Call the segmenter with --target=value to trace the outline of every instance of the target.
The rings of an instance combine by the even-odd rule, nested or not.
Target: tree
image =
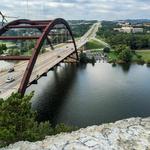
[[[50,135],[59,133],[60,132],[72,131],[73,129],[73,127],[69,127],[61,124],[56,126],[55,128],[52,128],[49,122],[39,123],[35,119],[37,115],[35,111],[31,110],[31,99],[33,95],[33,93],[29,94],[31,95],[27,95],[23,97],[22,98],[20,94],[13,94],[7,99],[6,100],[0,99],[0,114],[1,112],[0,119],[0,147],[4,146],[17,141],[22,140],[27,140],[32,141],[39,140],[43,139],[46,135]]]
[[[112,46],[110,47],[115,47],[121,44],[121,45],[125,45],[129,46],[132,50],[139,49],[149,49],[150,47],[150,37],[149,33],[125,33],[113,31],[115,30],[113,29],[118,27],[117,23],[112,22],[108,22],[104,21],[102,23],[102,28],[99,28],[97,35],[101,37],[108,43]]]
[[[10,48],[8,52],[10,56],[11,54],[13,56],[14,54],[14,56],[18,55],[16,56],[20,55],[19,49],[12,48],[11,50]]]
[[[126,46],[128,45],[124,45],[120,44],[114,47],[115,48],[115,52],[118,54],[119,54],[128,47]]]
[[[80,62],[83,63],[88,63],[88,56],[87,58],[86,53],[82,52],[80,54]]]
[[[110,48],[109,47],[105,47],[103,50],[104,53],[109,53],[110,52]]]
[[[4,54],[2,53],[7,50],[7,48],[6,44],[0,44],[0,54]]]
[[[132,54],[130,49],[131,48],[127,47],[125,49],[120,52],[118,56],[120,60],[124,61],[125,62],[130,62],[132,58]]]

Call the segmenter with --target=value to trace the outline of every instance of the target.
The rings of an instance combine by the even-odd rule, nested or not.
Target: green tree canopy
[[[31,99],[33,95],[33,93],[29,94],[31,95],[27,95],[23,97],[20,96],[20,94],[13,94],[7,99],[6,100],[0,99],[0,147],[13,143],[20,140],[26,140],[33,141],[42,139],[47,135],[58,134],[56,133],[62,132],[71,131],[74,129],[73,128],[62,124],[58,125],[54,128],[52,128],[49,122],[39,123],[35,120],[37,113],[31,109]]]
[[[118,58],[119,56],[119,59],[125,62],[130,62],[132,58],[132,53],[129,47],[127,47],[120,52]]]
[[[2,53],[7,50],[7,48],[6,44],[0,44],[0,54],[4,54]]]

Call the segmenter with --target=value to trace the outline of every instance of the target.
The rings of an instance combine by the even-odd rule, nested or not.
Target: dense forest
[[[114,22],[109,22],[104,21],[103,23],[102,21],[102,29],[101,27],[97,34],[107,42],[113,47],[117,47],[116,46],[121,44],[129,46],[130,48],[134,50],[141,49],[150,49],[150,34],[145,32],[141,33],[121,33],[117,31],[114,31],[113,28],[120,27]]]
[[[73,21],[68,21],[73,33],[75,37],[79,37],[83,36],[92,25],[96,22],[98,21],[95,20],[91,21],[79,20],[71,20]]]

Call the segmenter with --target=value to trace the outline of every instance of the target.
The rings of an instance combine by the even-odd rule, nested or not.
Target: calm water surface
[[[34,85],[29,88],[27,92],[35,90],[35,95],[32,102],[33,109],[37,110],[38,114],[38,120],[41,121],[50,120],[54,125],[62,122],[67,124],[76,126],[80,127],[84,127],[89,125],[98,124],[115,121],[121,119],[137,116],[144,116],[142,117],[150,116],[150,69],[145,64],[144,66],[133,64],[130,66],[122,66],[118,65],[113,68],[111,64],[103,63],[97,63],[93,66],[89,64],[85,66],[69,65],[62,65],[54,71],[49,72],[48,76],[41,79],[38,83],[38,85]]]

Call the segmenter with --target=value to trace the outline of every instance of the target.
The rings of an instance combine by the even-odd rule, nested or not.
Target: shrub
[[[120,44],[120,45],[115,46],[114,48],[116,53],[119,54],[124,50],[127,48],[128,48],[128,46]]]
[[[110,52],[110,48],[109,47],[105,47],[103,50],[104,53],[109,53]]]
[[[114,61],[112,64],[112,67],[115,67],[116,65],[116,63]]]
[[[150,67],[150,60],[147,61],[147,66]]]
[[[140,55],[136,55],[138,59],[141,59],[143,57]]]
[[[96,63],[95,57],[93,55],[91,59],[89,59],[89,62],[93,64]]]
[[[115,59],[111,59],[107,62],[109,63],[113,63],[113,64],[117,62],[117,60]]]
[[[137,64],[142,65],[146,64],[144,63],[146,62],[142,59],[138,59],[137,62]]]
[[[0,44],[0,54],[4,54],[2,53],[7,50],[7,48],[6,44]]]
[[[30,102],[33,95],[33,93],[29,94],[31,95],[24,96],[23,98],[19,95],[21,94],[13,94],[7,99],[6,100],[0,99],[0,114],[1,112],[0,119],[0,147],[5,146],[11,143],[22,140],[34,141],[43,139],[46,135],[51,135],[56,134],[61,132],[72,131],[73,129],[73,127],[69,127],[63,124],[58,125],[54,128],[52,128],[49,122],[38,123],[35,118],[36,118],[37,115],[36,112],[31,110],[31,102]]]
[[[132,58],[132,54],[130,49],[129,48],[125,48],[127,49],[121,50],[123,51],[119,53],[119,59],[122,61],[126,62],[130,62]]]
[[[46,49],[44,48],[42,48],[41,53],[45,53],[46,51]]]
[[[19,49],[9,49],[8,51],[9,55],[13,55],[15,56],[18,55],[16,56],[20,55]]]
[[[86,53],[82,52],[80,54],[80,63],[88,63],[89,62],[89,58],[87,57]]]

